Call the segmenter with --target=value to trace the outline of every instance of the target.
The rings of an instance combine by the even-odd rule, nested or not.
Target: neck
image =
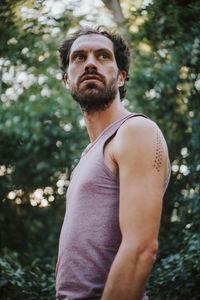
[[[96,139],[101,133],[104,129],[114,122],[124,117],[130,113],[125,109],[120,101],[121,100],[114,100],[110,107],[108,108],[104,111],[95,112],[91,113],[84,112],[84,118],[91,143],[93,143]]]

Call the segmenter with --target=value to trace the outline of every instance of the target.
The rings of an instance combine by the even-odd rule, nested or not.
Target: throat
[[[89,136],[90,138],[90,142],[93,143],[104,130],[113,123],[124,117],[129,114],[131,113],[122,107],[121,111],[116,110],[112,111],[114,110],[112,108],[108,109],[105,111],[96,112],[87,114],[89,113],[84,112],[84,118]]]

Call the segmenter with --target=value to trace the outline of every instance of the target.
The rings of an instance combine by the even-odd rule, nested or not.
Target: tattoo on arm
[[[161,168],[162,158],[162,139],[157,130],[156,139],[156,154],[153,165],[157,171],[158,172],[159,172]]]

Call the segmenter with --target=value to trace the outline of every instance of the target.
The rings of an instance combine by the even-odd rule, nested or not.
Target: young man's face
[[[72,45],[69,57],[69,64],[66,77],[65,78],[68,89],[74,98],[86,112],[98,111],[107,108],[115,98],[118,92],[118,88],[124,84],[125,76],[125,72],[119,72],[114,53],[113,44],[111,40],[104,36],[99,34],[90,34],[88,35],[84,35],[76,39]]]

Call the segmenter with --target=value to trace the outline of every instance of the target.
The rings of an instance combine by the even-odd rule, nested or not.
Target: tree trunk
[[[126,24],[126,20],[123,15],[120,4],[120,0],[102,0],[105,6],[111,11],[113,15],[119,31],[120,35],[122,35],[123,38],[127,38],[128,32]]]

